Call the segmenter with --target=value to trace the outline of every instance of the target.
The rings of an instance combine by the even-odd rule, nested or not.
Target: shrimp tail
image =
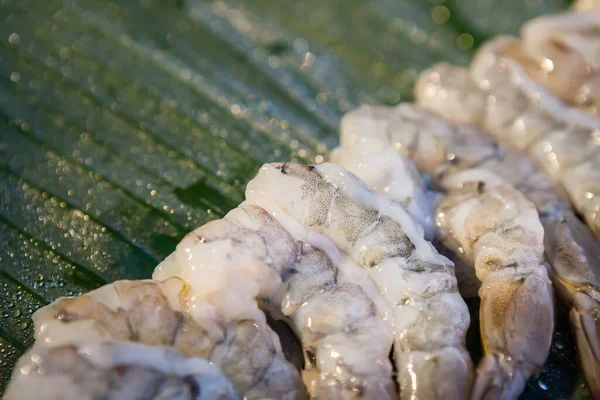
[[[578,351],[578,355],[591,396],[595,399],[600,399],[600,321],[597,320],[600,313],[600,303],[597,292],[594,296],[584,292],[580,292],[575,296],[573,306],[570,312],[570,321],[575,335]]]
[[[479,366],[472,396],[472,400],[495,399],[517,399],[525,387],[527,380],[534,374],[538,373],[545,361],[551,344],[554,320],[554,293],[545,268],[540,268],[522,280],[511,276],[498,277],[491,282],[483,282],[482,288],[481,325],[482,338],[486,355]]]
[[[471,400],[484,400],[517,398],[524,388],[531,373],[528,369],[520,366],[513,361],[508,359],[502,354],[493,353],[487,355],[481,360],[477,370],[477,376],[472,391]]]
[[[600,398],[600,324],[597,320],[600,314],[600,289],[598,283],[598,279],[600,263],[600,252],[596,239],[591,231],[572,213],[565,213],[562,221],[546,221],[544,225],[546,236],[546,248],[548,257],[553,267],[552,280],[558,294],[565,302],[571,306],[570,321],[576,340],[579,361],[582,368],[587,385],[593,398]]]

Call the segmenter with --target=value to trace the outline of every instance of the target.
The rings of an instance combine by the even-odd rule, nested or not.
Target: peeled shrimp
[[[188,307],[185,302],[189,288],[179,279],[173,278],[162,282],[149,280],[133,281],[118,281],[78,297],[62,298],[36,312],[33,316],[36,340],[34,350],[46,347],[55,348],[68,353],[69,346],[78,346],[83,342],[94,344],[107,340],[138,342],[150,347],[166,346],[178,351],[184,356],[206,359],[216,365],[233,384],[237,391],[247,398],[278,398],[293,399],[302,398],[305,392],[298,373],[294,367],[285,360],[278,338],[263,321],[244,319],[236,321],[227,320],[220,315],[211,321],[203,320],[201,324],[189,314],[183,311]],[[52,360],[52,351],[44,353]]]
[[[486,80],[490,85],[490,93],[496,100],[496,104],[488,107],[485,119],[487,128],[497,136],[515,146],[514,132],[520,131],[529,138],[527,149],[530,154],[546,171],[563,184],[576,208],[582,215],[592,230],[600,237],[600,211],[598,182],[600,178],[600,118],[567,106],[527,76],[521,67],[513,60],[501,57],[503,50],[512,44],[509,39],[499,39],[490,43],[482,48],[472,67],[472,76],[478,81]],[[508,85],[500,83],[499,78],[503,80],[510,79],[514,83],[516,78],[520,84]],[[513,100],[516,95],[524,108],[516,109]],[[499,68],[505,68],[502,73],[493,72]],[[539,100],[533,101],[533,96],[539,96]],[[498,121],[504,121],[503,125]]]
[[[468,125],[445,123],[448,128],[444,130],[420,129],[419,141],[414,137],[415,128],[406,129],[406,124],[411,120],[406,118],[393,125],[400,127],[390,139],[403,143],[427,143],[426,136],[447,137],[447,132],[454,130],[456,136],[464,136],[462,142],[485,144],[483,149],[474,152],[482,154],[494,148],[498,149],[496,157],[474,167],[490,169],[519,190],[529,199],[535,203],[545,230],[545,250],[551,265],[551,279],[559,295],[571,308],[571,321],[575,331],[583,370],[592,393],[600,396],[600,386],[597,378],[600,374],[600,327],[595,316],[600,312],[600,249],[594,236],[572,212],[562,189],[552,182],[549,176],[536,168],[528,158],[514,150],[497,145],[489,139],[485,139],[486,133]],[[459,89],[451,78],[467,71],[439,63],[420,77],[416,92],[420,104],[431,107],[451,117],[450,110],[460,105]],[[448,159],[463,159],[464,148],[446,138],[435,141],[446,147],[438,152],[446,153]],[[419,154],[426,146],[409,145],[404,147],[415,160],[424,159],[424,155]],[[444,95],[451,91],[454,101],[444,108]],[[423,117],[430,121],[435,118],[443,123],[441,119],[423,111]],[[581,181],[568,183],[574,185],[584,185]],[[476,138],[469,138],[468,132],[475,133]],[[427,102],[431,97],[438,97],[434,102]],[[473,113],[473,121],[477,121],[477,113]],[[428,126],[419,121],[416,126]],[[406,139],[401,139],[401,134],[407,134]]]
[[[502,56],[504,50],[515,44],[515,40],[508,38],[497,38],[481,49],[470,71],[474,78],[488,95],[485,107],[471,108],[462,114],[469,115],[471,122],[479,124],[499,139],[518,149],[526,149],[537,162],[566,189],[575,207],[581,214],[590,228],[600,237],[600,149],[600,118],[567,106],[526,75],[521,67],[513,60]],[[452,112],[460,103],[460,90],[472,93],[480,90],[474,83],[462,89],[451,82],[454,76],[468,72],[445,65],[439,65],[424,73],[415,91],[420,104],[452,119]],[[450,105],[445,102],[448,97],[455,97]],[[462,105],[469,107],[466,100]],[[454,93],[447,97],[447,92]]]
[[[304,377],[312,397],[324,399],[391,399],[396,397],[389,358],[392,342],[392,326],[388,321],[389,307],[366,273],[340,254],[334,244],[322,235],[308,234],[301,225],[276,213],[270,213],[250,203],[243,203],[220,220],[213,221],[189,233],[178,246],[174,254],[156,269],[154,278],[161,279],[172,276],[179,276],[191,287],[186,299],[193,306],[195,297],[202,293],[203,297],[211,298],[210,290],[222,279],[227,280],[233,274],[239,274],[240,290],[253,286],[262,306],[276,318],[282,318],[290,324],[300,339],[304,349],[315,356],[308,359]],[[259,281],[265,276],[280,276],[281,283],[276,289]],[[221,308],[229,298],[220,298],[211,302]],[[268,269],[269,273],[246,273]],[[245,305],[233,304],[237,309]]]
[[[429,174],[433,185],[445,193],[437,213],[437,236],[444,246],[456,255],[459,281],[463,295],[470,297],[478,291],[483,303],[480,311],[481,329],[486,356],[480,365],[472,398],[482,398],[491,394],[498,398],[516,398],[521,393],[528,378],[540,369],[547,356],[552,336],[554,306],[551,286],[543,259],[543,230],[534,206],[512,187],[504,183],[504,177],[512,181],[544,211],[548,225],[556,222],[556,215],[571,208],[558,188],[526,158],[498,145],[472,125],[451,125],[431,112],[410,104],[402,104],[395,108],[388,108],[388,124],[382,130],[380,122],[358,132],[342,129],[341,138],[342,146],[347,140],[366,142],[376,140],[413,159],[420,170]],[[375,112],[381,116],[381,110],[365,106],[344,116],[346,124],[341,126],[354,126],[353,121],[367,121]],[[537,324],[525,324],[517,328],[515,324],[533,318],[539,319]],[[463,188],[447,193],[448,186]],[[520,225],[524,219],[526,234]]]
[[[468,397],[472,375],[472,368],[470,358],[465,348],[465,336],[469,321],[468,309],[458,292],[452,263],[436,251],[431,244],[423,239],[423,232],[400,205],[369,190],[354,175],[334,164],[311,166],[295,164],[268,164],[262,167],[258,175],[248,184],[246,194],[247,201],[265,207],[273,215],[299,222],[309,236],[322,233],[348,254],[353,261],[368,272],[391,308],[388,318],[394,325],[394,355],[401,398],[440,399],[462,399]]]
[[[530,76],[546,86],[556,95],[565,102],[594,114],[600,113],[600,11],[589,10],[582,12],[566,12],[561,14],[538,17],[526,23],[521,30],[522,42],[518,56],[518,60]]]
[[[344,140],[339,147],[332,151],[329,158],[331,162],[336,163],[354,174],[373,190],[401,204],[424,230],[426,239],[431,240],[434,232],[432,203],[428,197],[422,180],[411,160],[400,156],[394,148],[390,148],[386,142],[372,137],[365,139],[363,132],[368,131],[374,125],[378,125],[377,130],[385,130],[390,117],[390,109],[386,107],[371,107],[369,115],[363,119],[357,116],[348,124],[349,118],[342,118],[340,130],[346,132]]]
[[[99,399],[115,400],[132,398],[198,400],[216,400],[237,399],[241,397],[230,382],[217,367],[200,358],[188,358],[172,348],[148,346],[140,343],[112,341],[99,341],[89,343],[81,342],[51,347],[44,346],[31,348],[17,363],[15,373],[5,393],[4,399],[90,400]]]
[[[529,377],[540,371],[547,357],[552,339],[554,320],[554,301],[552,287],[543,257],[544,249],[544,232],[534,205],[510,185],[500,183],[500,178],[488,172],[484,180],[478,170],[467,170],[447,178],[451,187],[437,208],[436,221],[440,241],[447,247],[454,250],[457,257],[474,266],[477,276],[481,282],[480,296],[481,334],[485,355],[480,363],[471,399],[497,398],[516,399],[523,390]]]

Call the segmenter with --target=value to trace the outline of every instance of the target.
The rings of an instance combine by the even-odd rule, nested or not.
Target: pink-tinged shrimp
[[[577,0],[573,5],[573,9],[580,11],[591,10],[600,10],[600,1],[598,0]]]
[[[600,114],[600,10],[587,10],[583,12],[566,12],[559,14],[538,17],[526,23],[521,30],[522,41],[516,58],[529,75],[547,87],[556,95],[566,103],[583,109],[593,114]]]
[[[90,400],[101,399],[112,400],[135,399],[220,400],[234,400],[242,397],[217,367],[203,359],[185,357],[173,348],[148,346],[140,343],[103,340],[94,342],[79,342],[52,347],[43,346],[31,348],[17,363],[13,377],[3,397],[7,400],[27,399],[50,400]]]
[[[448,177],[449,190],[443,197],[436,211],[436,222],[439,240],[448,248],[455,252],[455,256],[473,267],[481,283],[479,294],[481,299],[480,318],[481,336],[485,355],[478,367],[471,399],[486,399],[491,398],[516,399],[521,394],[529,377],[539,372],[548,355],[552,338],[554,322],[554,295],[543,255],[544,251],[544,232],[534,205],[512,186],[501,182],[500,178],[488,172],[483,180],[478,170],[467,170]]]
[[[196,296],[212,299],[212,290],[220,285],[218,281],[239,281],[239,285],[224,284],[225,290],[243,290],[254,287],[257,291],[252,296],[242,295],[256,308],[255,296],[263,307],[276,318],[282,318],[292,326],[306,351],[311,354],[305,366],[304,378],[312,398],[327,399],[394,399],[396,395],[389,358],[392,344],[392,326],[388,320],[389,307],[366,272],[341,255],[333,243],[322,235],[308,234],[298,223],[279,214],[274,215],[259,207],[246,202],[230,212],[221,220],[213,221],[193,231],[184,238],[173,255],[156,269],[154,276],[157,280],[176,275],[185,280],[190,288],[186,301],[193,307]],[[262,284],[263,276],[278,276],[281,283],[276,287]],[[217,308],[223,307],[230,298],[221,297],[209,301]],[[261,270],[271,271],[258,274],[245,272]],[[248,306],[235,304],[236,310]],[[228,293],[234,299],[236,293]]]
[[[536,101],[530,88],[540,86],[526,77],[516,62],[497,56],[497,49],[515,42],[511,39],[496,39],[482,50],[478,65],[472,67],[480,78],[489,75],[489,79],[479,79],[479,86],[465,78],[464,82],[471,83],[461,88],[455,84],[455,76],[469,77],[469,70],[439,64],[422,74],[415,89],[419,105],[433,110],[452,120],[452,110],[463,105],[466,110],[463,114],[469,116],[460,121],[468,120],[478,125],[512,147],[528,150],[534,160],[545,169],[547,173],[563,185],[572,201],[597,236],[600,231],[597,215],[600,208],[598,178],[599,165],[594,154],[597,150],[594,125],[595,117],[567,107],[542,89],[536,92],[542,96]],[[600,326],[596,317],[600,312],[600,247],[593,235],[565,206],[562,212],[547,216],[540,210],[545,229],[546,252],[553,267],[551,277],[558,293],[565,302],[571,306],[571,319],[575,331],[582,366],[590,391],[600,398],[600,350]],[[486,99],[484,107],[469,107],[465,97],[481,96]],[[453,102],[447,103],[445,93],[452,93]],[[519,171],[518,176],[528,177],[527,173]]]
[[[478,168],[483,179],[486,171],[492,172],[515,187],[536,205],[545,230],[546,253],[552,265],[551,278],[560,296],[572,306],[572,320],[579,339],[578,345],[583,353],[589,355],[584,362],[585,376],[592,377],[597,373],[599,364],[594,352],[587,352],[583,349],[595,349],[593,342],[598,336],[593,317],[599,308],[594,299],[599,287],[595,272],[599,264],[598,245],[592,233],[573,215],[568,199],[560,187],[525,155],[496,143],[483,131],[472,125],[451,123],[435,114],[417,106],[409,104],[403,104],[394,108],[386,108],[389,120],[384,129],[378,129],[382,123],[373,124],[359,132],[352,130],[341,132],[341,144],[346,140],[364,140],[368,137],[375,137],[398,150],[401,154],[414,160],[420,171],[428,173],[434,186],[443,189],[442,180],[468,168]],[[479,286],[479,280],[474,277],[471,269],[457,263],[457,274],[462,295],[472,296]],[[365,106],[346,114],[347,124],[351,127],[356,117],[365,125],[372,112],[372,107]],[[435,70],[443,73],[436,76],[433,85],[443,84],[443,90],[450,90],[449,83],[439,80],[449,66],[440,64]],[[379,108],[376,115],[383,114]],[[598,380],[588,378],[592,383]]]
[[[186,312],[186,299],[190,289],[180,279],[172,278],[162,282],[149,280],[133,281],[118,281],[78,297],[62,298],[36,312],[34,318],[36,340],[34,350],[46,347],[68,350],[71,345],[77,346],[83,342],[94,344],[106,340],[137,342],[150,347],[160,346],[173,348],[184,356],[205,359],[215,364],[232,383],[238,392],[246,398],[262,399],[266,397],[292,399],[303,399],[306,393],[297,370],[285,360],[278,337],[264,322],[250,319],[231,320],[217,314],[211,321],[205,319],[201,323]]]
[[[528,76],[521,66],[511,58],[504,55],[516,42],[509,38],[499,38],[483,46],[475,59],[471,69],[471,75],[476,82],[487,82],[490,99],[483,121],[486,128],[497,137],[513,146],[526,149],[536,162],[558,181],[562,183],[574,205],[594,232],[600,237],[600,220],[599,187],[597,183],[600,178],[600,118],[568,106],[556,98],[548,91]],[[527,137],[526,143],[514,139],[519,137]],[[574,177],[579,179],[574,187]]]
[[[389,318],[394,325],[394,355],[401,398],[438,399],[463,399],[469,396],[472,376],[471,360],[465,348],[465,335],[469,322],[468,310],[458,292],[452,263],[438,253],[423,237],[423,231],[415,223],[407,211],[397,203],[371,191],[351,173],[334,164],[311,166],[296,164],[266,164],[248,185],[246,193],[247,201],[265,207],[274,215],[299,222],[309,236],[322,233],[349,255],[351,259],[368,273],[391,308]]]

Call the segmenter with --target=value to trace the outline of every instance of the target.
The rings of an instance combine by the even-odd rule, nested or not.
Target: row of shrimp
[[[598,20],[578,13],[532,21],[524,28],[523,41],[500,37],[483,47],[470,70],[439,64],[422,75],[415,89],[418,104],[402,104],[396,107],[361,107],[342,118],[340,147],[331,153],[332,163],[311,166],[292,163],[265,164],[246,188],[246,201],[223,217],[190,232],[147,281],[118,281],[78,297],[60,299],[34,313],[35,345],[17,362],[5,399],[304,399],[517,399],[530,376],[539,372],[548,355],[554,327],[554,292],[569,305],[583,369],[593,397],[600,398],[600,296],[597,272],[600,249],[592,231],[599,233],[595,172],[600,159],[595,153],[600,130],[594,108],[600,91],[595,55],[587,54]],[[464,342],[470,319],[464,297],[481,297],[480,326],[485,355],[475,372]],[[275,333],[273,319],[288,325],[294,335]],[[434,238],[453,261],[440,254],[429,240]],[[577,67],[586,71],[572,79],[566,71]],[[583,224],[572,211],[571,201],[590,226]],[[578,9],[594,7],[594,1],[577,3]]]
[[[171,255],[156,267],[152,280],[118,281],[78,297],[60,299],[34,313],[36,343],[18,362],[4,397],[8,400],[23,398],[52,399],[300,399],[308,397],[318,399],[412,399],[467,398],[471,388],[473,369],[464,341],[470,321],[467,307],[460,295],[452,261],[441,255],[425,237],[425,231],[415,219],[432,229],[432,208],[427,206],[424,187],[416,170],[408,168],[398,175],[398,189],[410,184],[392,200],[371,190],[356,176],[333,163],[314,166],[291,164],[265,164],[247,187],[246,200],[222,219],[210,222],[185,236]],[[271,328],[270,318],[288,324],[301,346],[300,358],[292,340],[285,335],[280,338]]]
[[[480,48],[469,68],[459,68],[444,64],[438,64],[422,75],[414,89],[418,104],[457,122],[475,123],[501,142],[517,150],[527,152],[531,158],[565,189],[574,206],[594,233],[600,238],[600,183],[598,172],[600,165],[600,10],[596,4],[596,8],[536,18],[522,26],[521,38],[501,36],[489,41]]]
[[[595,1],[579,1],[573,11],[534,19],[523,26],[520,38],[503,36],[493,39],[481,47],[468,68],[453,67],[447,64],[438,64],[422,74],[414,88],[418,105],[446,118],[454,124],[471,124],[478,127],[483,136],[487,135],[505,145],[516,154],[521,153],[543,172],[545,183],[532,195],[527,188],[520,189],[538,208],[545,230],[546,254],[551,265],[551,277],[558,294],[572,307],[571,318],[578,347],[578,353],[589,388],[594,398],[600,398],[600,274],[600,175],[600,4]],[[511,179],[535,185],[541,173],[531,174],[532,167],[513,168],[506,164],[507,171],[514,171]],[[587,227],[569,210],[570,203],[588,226]]]
[[[480,328],[485,356],[479,365],[471,395],[473,399],[518,398],[531,374],[539,372],[548,354],[553,331],[554,313],[553,286],[561,299],[571,307],[570,318],[577,342],[579,358],[592,396],[600,399],[600,285],[599,281],[600,251],[598,218],[598,172],[600,123],[594,105],[600,93],[598,53],[600,13],[595,10],[541,18],[524,25],[522,42],[512,38],[498,37],[483,46],[468,70],[440,63],[422,74],[415,88],[416,104],[402,104],[396,107],[363,107],[346,115],[341,122],[341,145],[331,155],[332,160],[351,170],[379,192],[401,202],[389,190],[398,178],[374,162],[377,154],[396,151],[396,166],[414,163],[438,192],[434,236],[454,260],[461,293],[467,298],[478,292],[481,299]],[[566,90],[561,80],[568,81],[586,95],[584,102],[567,96],[572,90]],[[570,71],[587,70],[573,83]],[[594,8],[593,2],[580,2],[576,9]],[[580,212],[588,227],[574,214],[572,207]],[[543,78],[534,73],[546,68]]]
[[[435,211],[435,237],[453,255],[461,294],[472,298],[478,291],[481,299],[480,326],[485,356],[478,367],[471,399],[515,399],[522,392],[529,377],[539,371],[547,358],[553,333],[554,315],[554,296],[544,256],[544,229],[535,206],[524,194],[536,201],[541,210],[561,210],[566,207],[558,191],[553,195],[546,191],[553,185],[525,159],[507,151],[479,133],[473,126],[454,126],[424,109],[412,104],[403,104],[395,108],[365,106],[346,115],[342,121],[341,146],[332,153],[332,158],[341,165],[354,164],[352,153],[358,148],[367,153],[373,148],[372,143],[394,149],[397,158],[404,158],[405,163],[413,161],[419,170],[427,174],[433,187],[439,191],[440,198]],[[527,167],[531,173],[517,181],[515,171]],[[370,168],[367,158],[357,171],[359,175]]]

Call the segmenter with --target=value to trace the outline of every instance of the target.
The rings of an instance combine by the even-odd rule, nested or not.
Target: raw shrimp
[[[600,263],[600,253],[598,243],[591,232],[577,218],[572,212],[568,199],[559,186],[524,155],[517,151],[498,145],[484,132],[471,125],[461,124],[454,125],[425,109],[406,104],[397,107],[387,132],[368,131],[385,138],[402,153],[415,161],[419,170],[430,173],[435,186],[440,179],[468,168],[477,168],[491,171],[515,187],[536,205],[545,231],[545,250],[551,265],[551,276],[554,286],[561,298],[571,306],[571,318],[577,337],[577,344],[582,356],[582,366],[593,393],[600,393],[595,377],[600,375],[600,330],[595,317],[600,311],[600,283],[598,279],[598,267]],[[463,269],[458,267],[459,283],[464,294],[472,294],[478,283]],[[448,65],[438,65],[430,74],[435,74],[432,85],[443,85],[436,90],[454,90],[442,80],[446,70],[453,71]]]
[[[34,348],[45,347],[58,347],[87,342],[107,340],[138,342],[148,346],[167,346],[175,349],[185,356],[205,359],[215,364],[231,381],[239,393],[248,398],[275,398],[296,399],[303,398],[305,392],[298,373],[294,367],[285,360],[276,334],[262,321],[248,319],[228,320],[217,314],[212,321],[204,320],[200,323],[186,312],[186,299],[190,289],[180,279],[172,278],[162,282],[149,280],[133,281],[118,281],[78,297],[62,298],[36,312],[33,317],[36,337]],[[201,306],[201,302],[196,299],[195,306]]]
[[[372,129],[372,125],[377,125],[377,129],[385,130],[390,117],[390,107],[370,107],[371,112],[364,119],[359,117],[353,118],[351,124],[347,124],[348,118],[342,118],[341,125],[341,130],[347,133],[345,140],[340,146],[331,152],[329,159],[333,162],[353,173],[373,190],[401,204],[424,230],[426,239],[431,240],[434,232],[433,219],[433,206],[426,193],[425,186],[412,161],[401,156],[385,142],[373,137],[367,137],[362,132]]]
[[[465,348],[465,336],[469,321],[468,309],[458,292],[452,263],[438,253],[423,237],[422,229],[417,226],[405,209],[398,204],[371,191],[351,173],[334,164],[313,166],[294,164],[266,164],[247,186],[246,195],[247,201],[264,207],[284,219],[293,218],[313,235],[321,233],[328,237],[370,275],[391,307],[391,313],[388,317],[394,324],[394,352],[401,398],[437,399],[441,398],[462,399],[468,397],[472,376],[471,360]]]
[[[489,94],[485,107],[471,108],[462,114],[471,116],[471,122],[479,124],[502,141],[518,149],[526,149],[534,159],[566,189],[575,207],[581,214],[590,228],[600,237],[600,149],[600,118],[567,106],[536,82],[529,78],[516,61],[502,56],[504,51],[517,44],[514,39],[502,37],[487,43],[479,52],[471,68],[471,73],[485,93]],[[466,75],[467,71],[444,65],[439,65],[424,73],[415,91],[420,105],[437,111],[452,120],[452,111],[461,105],[461,97],[470,97],[474,94],[460,96],[461,91],[472,93],[480,90],[475,84],[460,89],[451,81],[455,75]],[[454,97],[450,105],[445,98]],[[468,108],[470,104],[465,100],[462,104]],[[436,96],[437,100],[429,101]],[[453,95],[447,96],[448,91]]]
[[[516,58],[525,69],[529,75],[549,88],[554,94],[567,103],[585,110],[593,114],[600,114],[600,11],[589,10],[582,12],[566,12],[561,14],[538,17],[526,23],[521,30],[522,43]]]
[[[438,237],[443,244],[454,251],[456,257],[473,266],[481,283],[479,294],[481,299],[480,318],[481,334],[485,355],[479,365],[471,399],[499,398],[516,399],[523,390],[529,377],[540,371],[549,353],[554,323],[554,300],[552,288],[544,258],[544,232],[534,205],[512,186],[502,183],[500,178],[487,171],[467,170],[446,178],[449,189],[436,210],[436,221]]]
[[[598,184],[600,177],[600,118],[567,106],[531,79],[515,61],[502,56],[504,50],[514,44],[510,39],[502,38],[491,42],[482,48],[471,69],[472,75],[479,83],[484,80],[490,84],[489,92],[495,99],[495,104],[488,106],[485,119],[485,125],[492,133],[501,138],[505,137],[508,143],[515,145],[511,132],[520,131],[530,138],[527,149],[536,162],[555,178],[563,184],[576,208],[582,215],[592,230],[600,237],[600,188]],[[499,78],[519,83],[514,85],[500,84]],[[515,103],[520,103],[523,108],[515,108]],[[521,100],[515,101],[518,96]]]
[[[600,1],[598,0],[578,0],[573,4],[573,8],[580,11],[587,10],[599,10],[600,8]]]
[[[462,295],[473,296],[483,280],[481,317],[483,342],[488,355],[480,366],[473,397],[480,398],[486,393],[507,398],[516,398],[522,390],[528,377],[540,368],[547,356],[553,331],[553,303],[551,285],[541,258],[543,251],[543,231],[534,208],[512,187],[505,185],[499,189],[516,206],[510,211],[519,216],[526,215],[534,229],[532,251],[539,268],[534,268],[535,274],[526,285],[514,280],[515,276],[528,276],[526,253],[515,254],[517,267],[500,272],[486,273],[484,264],[473,262],[470,240],[480,240],[481,237],[467,232],[466,236],[452,237],[465,229],[454,225],[446,226],[449,220],[440,220],[444,212],[438,213],[437,235],[444,245],[458,256],[458,274]],[[566,202],[558,190],[553,190],[553,182],[540,174],[529,160],[497,145],[473,126],[467,125],[453,126],[430,112],[409,104],[402,104],[395,108],[388,108],[389,121],[385,129],[377,129],[382,125],[373,123],[370,128],[359,131],[341,129],[341,145],[350,140],[376,140],[413,159],[420,170],[429,174],[434,186],[444,190],[446,181],[454,184],[463,182],[461,177],[486,182],[487,186],[504,181],[493,172],[498,171],[521,186],[537,203],[539,207],[549,213],[558,213]],[[482,192],[478,194],[468,187],[465,192],[445,194],[440,207],[460,208],[466,221],[470,213],[483,220],[483,215],[468,207],[484,206],[484,210],[494,204]],[[493,253],[506,251],[500,244],[513,243],[509,237],[517,231],[505,234],[499,231],[493,241],[478,249],[477,261],[486,256],[489,262]],[[373,113],[373,107],[364,106],[345,115],[345,126],[355,126],[354,121],[365,123]],[[511,321],[521,321],[532,316],[540,317],[544,323],[530,325],[532,332],[516,330]],[[497,304],[509,305],[506,312],[498,310]],[[508,223],[506,212],[500,223]],[[535,296],[536,302],[524,301]],[[494,189],[493,196],[501,193]],[[521,170],[526,174],[514,173]],[[475,167],[486,169],[468,169]],[[468,238],[470,243],[463,243]]]
[[[140,343],[113,341],[98,341],[90,343],[80,342],[52,347],[42,346],[31,349],[20,359],[4,396],[5,400],[28,399],[50,400],[143,399],[220,400],[237,399],[241,397],[230,382],[217,367],[200,358],[188,358],[172,348],[148,346]]]
[[[281,278],[281,285],[274,290],[268,285],[257,284],[251,280],[270,274],[245,274],[239,282],[247,287],[262,287],[256,295],[264,307],[275,317],[283,318],[291,325],[302,342],[303,348],[315,356],[307,360],[304,377],[312,397],[324,399],[391,399],[396,397],[389,355],[392,344],[392,326],[388,321],[389,307],[365,271],[340,255],[333,243],[321,235],[309,234],[298,223],[277,213],[272,214],[252,204],[243,203],[220,220],[213,221],[191,232],[178,246],[174,254],[155,271],[154,277],[159,280],[171,276],[180,276],[189,284],[188,303],[194,304],[193,298],[201,293],[210,298],[206,285],[220,279],[228,279],[230,273],[244,273],[243,266],[248,272],[266,269]],[[222,304],[228,298],[221,298],[213,304]]]

